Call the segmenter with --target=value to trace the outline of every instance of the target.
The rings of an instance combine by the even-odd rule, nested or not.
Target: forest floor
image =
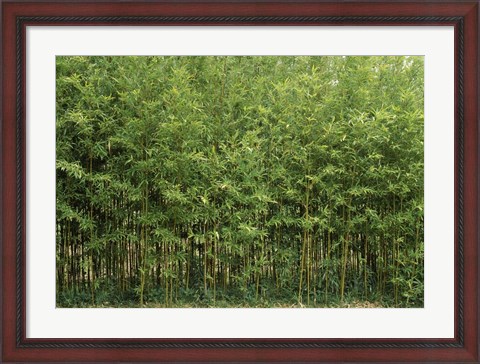
[[[146,302],[142,307],[137,303],[127,303],[121,306],[117,305],[113,306],[108,302],[102,304],[81,306],[81,308],[218,308],[296,308],[386,308],[388,307],[379,302],[374,302],[354,300],[349,302],[337,302],[329,305],[321,304],[312,304],[308,305],[300,303],[270,303],[260,302],[256,304],[247,303],[234,305],[230,303],[226,303],[225,301],[217,302],[215,305],[211,304],[189,303],[177,303],[168,307],[164,303],[152,302]],[[60,309],[66,306],[57,305]]]

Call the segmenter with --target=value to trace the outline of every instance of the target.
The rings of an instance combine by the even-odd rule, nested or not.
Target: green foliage
[[[63,306],[106,306],[145,305],[206,307],[275,306],[338,306],[346,302],[364,300],[397,307],[423,307],[423,57],[372,57],[57,57],[57,304]]]

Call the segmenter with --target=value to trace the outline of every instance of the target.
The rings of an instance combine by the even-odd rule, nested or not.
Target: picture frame
[[[121,2],[40,1],[32,3],[12,0],[2,2],[2,161],[1,165],[2,183],[1,221],[2,239],[2,362],[54,361],[71,362],[128,362],[199,361],[332,362],[371,361],[420,362],[424,361],[479,362],[478,278],[479,255],[478,204],[479,173],[478,82],[479,1],[440,1],[412,2],[392,1],[337,3],[319,1],[233,2],[223,1],[212,3],[194,2],[143,1]],[[455,333],[453,338],[330,338],[326,339],[298,338],[161,338],[30,338],[26,337],[27,307],[26,271],[28,262],[26,252],[27,226],[26,135],[26,30],[28,26],[54,26],[205,26],[347,26],[453,26],[455,34],[455,156],[455,250],[455,292],[454,297]]]

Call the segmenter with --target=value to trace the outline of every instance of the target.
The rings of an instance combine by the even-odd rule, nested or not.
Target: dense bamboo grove
[[[56,132],[57,204],[57,306],[255,307],[298,306],[333,306],[352,301],[379,302],[382,306],[423,307],[423,57],[130,57],[57,57],[57,128]]]

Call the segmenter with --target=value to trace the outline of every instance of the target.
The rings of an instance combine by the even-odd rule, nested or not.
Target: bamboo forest
[[[424,59],[419,56],[56,56],[56,307],[179,307],[183,308],[314,307],[424,307],[423,203],[424,197]]]

